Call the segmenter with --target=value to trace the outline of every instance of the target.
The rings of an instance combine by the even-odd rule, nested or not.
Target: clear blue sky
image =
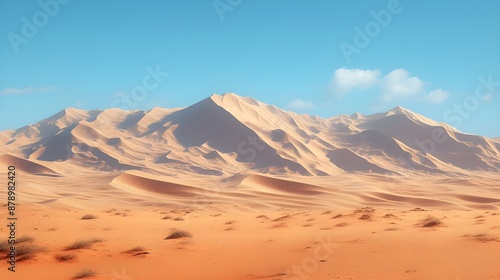
[[[408,0],[394,1],[233,0],[173,1],[65,0],[65,5],[54,0],[28,1],[0,0],[0,130],[17,128],[49,116],[66,107],[101,109],[123,105],[120,98],[132,98],[133,107],[139,109],[188,106],[214,93],[233,92],[290,110],[326,117],[357,112],[368,114],[387,110],[399,105],[439,121],[447,121],[465,132],[495,137],[500,136],[500,0],[456,1]],[[149,78],[148,68],[169,74],[158,81]],[[487,88],[480,81],[480,76],[493,81]],[[148,86],[145,94],[136,86]],[[45,9],[38,3],[49,3]]]

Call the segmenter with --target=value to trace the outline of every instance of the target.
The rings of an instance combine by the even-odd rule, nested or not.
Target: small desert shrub
[[[30,242],[34,241],[34,238],[30,236],[22,236],[16,239],[16,244],[22,243],[25,242]]]
[[[8,253],[10,246],[7,241],[3,240],[1,241],[0,242],[0,252],[1,254],[6,253]]]
[[[92,277],[96,275],[96,272],[90,269],[83,269],[74,276],[73,279],[80,279]]]
[[[281,221],[289,218],[291,216],[288,214],[283,216],[273,219],[275,220],[272,221]]]
[[[97,238],[93,238],[95,239],[82,240],[78,240],[73,243],[65,248],[66,251],[72,250],[83,249],[87,249],[91,247],[94,243],[102,242],[104,240]]]
[[[181,217],[178,217],[173,220],[175,221],[183,221],[185,220]]]
[[[442,225],[442,222],[438,219],[434,217],[429,217],[421,221],[421,227],[434,227]]]
[[[5,240],[1,240],[0,243],[0,253],[7,253],[10,251],[10,247],[15,244],[10,244]],[[34,241],[34,238],[29,236],[22,236],[16,239],[16,244],[18,244],[26,242],[30,242]]]
[[[125,253],[130,254],[140,252],[142,252],[146,250],[144,247],[138,246],[136,247],[135,247],[131,249],[124,252]]]
[[[59,255],[55,255],[55,259],[60,262],[68,261],[76,258],[76,255],[72,254],[57,254]]]
[[[191,238],[192,236],[189,232],[181,230],[175,230],[169,235],[164,239],[170,239],[187,238]]]
[[[172,217],[168,215],[167,215],[163,217],[164,220],[168,220],[173,218]]]
[[[236,222],[233,220],[232,221],[228,221],[224,224],[229,225],[230,225]]]
[[[348,225],[348,223],[342,222],[344,223],[340,223],[334,226],[338,227],[344,227]]]
[[[16,260],[19,261],[23,261],[31,259],[38,253],[43,252],[47,251],[46,250],[45,248],[34,245],[17,245],[16,248]]]
[[[466,237],[473,238],[481,242],[485,242],[494,241],[498,239],[498,237],[493,236],[483,233],[479,233],[481,234],[467,234],[463,236]]]
[[[364,214],[358,219],[363,220],[370,220],[372,217],[372,215],[370,214]]]
[[[97,219],[97,216],[91,214],[87,214],[85,215],[80,219],[82,220],[86,220]]]

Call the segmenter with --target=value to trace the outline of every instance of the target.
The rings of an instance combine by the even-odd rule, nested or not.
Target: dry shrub
[[[87,214],[85,215],[80,219],[83,220],[88,220],[97,219],[97,216],[91,214]]]
[[[66,251],[73,250],[84,249],[88,249],[95,243],[101,242],[104,240],[97,238],[93,238],[95,239],[82,240],[78,240],[73,243],[65,248]]]
[[[56,256],[55,254],[55,259],[60,262],[63,262],[71,260],[76,258],[76,255],[74,254],[57,254]]]
[[[166,237],[165,239],[170,239],[187,238],[192,238],[193,236],[189,232],[181,230],[174,230],[171,234]]]
[[[83,269],[74,276],[73,279],[79,279],[88,278],[92,277],[96,275],[96,272],[94,270],[88,269]]]
[[[434,217],[431,216],[421,221],[421,227],[427,227],[425,228],[441,226],[443,224],[442,221]]]
[[[466,237],[472,238],[478,241],[483,242],[487,242],[499,240],[497,239],[499,238],[485,233],[481,233],[477,234],[467,234],[463,236]]]

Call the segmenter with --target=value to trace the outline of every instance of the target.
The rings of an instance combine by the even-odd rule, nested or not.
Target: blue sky
[[[446,121],[465,132],[493,137],[500,137],[500,0],[469,1],[394,0],[386,1],[313,1],[219,0],[187,1],[51,0],[29,1],[0,0],[0,130],[16,128],[35,122],[68,107],[87,109],[103,109],[115,106],[134,109],[148,109],[154,107],[181,107],[190,105],[214,93],[232,92],[276,105],[284,109],[326,117],[357,112],[368,114],[388,110],[399,105],[439,121]]]

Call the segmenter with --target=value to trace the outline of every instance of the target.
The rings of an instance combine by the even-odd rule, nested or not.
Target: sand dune
[[[160,172],[174,172],[178,169],[216,175],[230,175],[249,170],[264,174],[295,174],[311,176],[337,175],[347,171],[388,173],[396,171],[467,175],[473,170],[500,171],[500,144],[494,140],[474,135],[464,134],[444,123],[439,123],[400,107],[387,112],[370,115],[343,115],[327,119],[288,112],[252,99],[232,94],[211,96],[189,107],[172,109],[156,108],[146,111],[124,111],[117,109],[85,111],[69,108],[37,123],[14,131],[1,133],[0,139],[4,144],[2,151],[33,160],[78,164],[88,167],[93,164],[104,170],[154,169]],[[439,128],[446,139],[445,143],[432,142],[434,130]],[[169,155],[165,160],[166,149]]]
[[[2,161],[13,160],[22,168],[31,173],[60,174],[69,178],[83,178],[93,171],[111,180],[102,183],[124,191],[138,193],[149,197],[153,194],[175,198],[179,201],[188,201],[189,197],[204,191],[211,192],[206,187],[231,185],[233,189],[218,190],[227,200],[240,203],[244,199],[263,205],[314,205],[318,207],[330,204],[345,207],[367,204],[381,205],[410,206],[418,205],[438,207],[489,208],[498,206],[497,180],[500,169],[500,145],[497,140],[475,135],[464,134],[444,123],[439,123],[401,107],[397,107],[387,112],[370,115],[342,115],[326,119],[289,112],[253,99],[232,94],[211,96],[187,108],[156,108],[146,111],[126,111],[115,109],[87,111],[69,108],[39,122],[19,129],[0,133],[2,157]],[[488,196],[478,193],[476,189],[466,189],[469,185],[464,179],[455,186],[446,184],[442,192],[437,194],[431,184],[441,184],[443,178],[472,178]],[[435,128],[448,138],[444,143],[431,142]],[[421,177],[432,183],[421,192],[412,187],[422,183]],[[402,187],[393,186],[401,176],[407,178]],[[493,200],[481,200],[483,196]]]
[[[200,190],[199,188],[188,186],[188,185],[159,180],[138,175],[127,173],[123,173],[115,178],[111,183],[112,186],[118,187],[122,189],[122,190],[131,191],[139,190],[159,194],[170,196],[185,197],[192,197],[196,195]]]
[[[29,174],[42,175],[58,175],[58,173],[54,171],[49,168],[37,163],[31,162],[31,161],[14,156],[8,154],[0,155],[0,166],[5,167],[11,166],[15,166],[16,170],[19,170]]]
[[[249,175],[242,180],[240,184],[243,185],[249,185],[254,187],[260,189],[264,188],[279,192],[288,193],[299,195],[315,195],[322,194],[326,191],[324,189],[314,185],[303,183],[291,181],[259,175]]]
[[[69,108],[39,122],[14,130],[0,132],[0,167],[17,166],[19,186],[16,201],[22,223],[18,235],[26,235],[19,244],[23,249],[18,273],[12,278],[6,269],[0,270],[0,279],[73,279],[93,271],[95,279],[211,279],[215,280],[276,279],[500,279],[498,264],[500,248],[500,140],[463,133],[445,123],[440,123],[401,107],[371,115],[354,114],[323,118],[289,112],[247,97],[226,94],[211,96],[187,108],[155,108],[146,111],[113,109],[88,111]],[[445,142],[431,140],[436,131],[446,138]],[[6,252],[5,242],[0,241],[0,253]],[[7,227],[0,227],[0,234],[7,236]],[[8,211],[0,211],[0,218],[6,219]]]

